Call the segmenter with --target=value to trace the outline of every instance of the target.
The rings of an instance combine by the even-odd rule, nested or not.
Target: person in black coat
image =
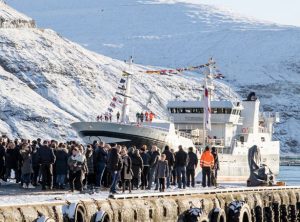
[[[6,143],[2,141],[0,145],[0,179],[5,180],[4,178],[5,172],[5,147]]]
[[[48,145],[48,141],[44,141],[42,146],[38,150],[38,163],[40,164],[42,177],[42,190],[46,190],[46,185],[50,186],[49,187],[49,189],[52,189],[53,187],[53,164],[55,163],[56,157],[55,157],[53,149]]]
[[[54,151],[56,160],[54,165],[56,174],[56,183],[58,188],[60,189],[64,189],[65,181],[68,171],[68,157],[69,159],[68,151],[65,145],[66,144],[60,144],[58,148]]]
[[[168,171],[169,169],[168,176],[166,177],[167,183],[167,188],[171,187],[170,186],[170,179],[172,174],[173,166],[174,168],[175,159],[174,155],[170,150],[169,146],[165,146],[164,152],[161,154],[165,154],[166,155],[166,159],[168,163]]]
[[[182,146],[180,144],[179,149],[179,150],[175,155],[175,166],[177,174],[177,178],[178,188],[181,189],[181,188],[185,189],[186,187],[186,169],[188,157],[188,154],[184,151]]]
[[[219,164],[218,152],[216,147],[212,147],[212,151],[211,152],[214,158],[214,165],[212,171],[211,179],[212,183],[213,186],[217,187],[217,178],[218,174],[217,173],[219,169],[220,169]]]
[[[93,158],[94,153],[93,150],[92,145],[87,145],[86,154],[86,160],[88,172],[86,181],[88,186],[91,188],[93,188],[95,186],[95,182],[94,161],[94,156]]]
[[[155,180],[155,184],[156,184],[155,190],[158,190],[158,182],[155,175],[156,171],[156,167],[159,159],[160,153],[158,150],[157,146],[153,145],[155,146],[152,146],[152,149],[150,153],[149,168],[149,178],[148,189],[150,190],[152,186],[153,180]]]
[[[33,186],[37,186],[38,182],[38,179],[40,170],[40,166],[38,162],[38,151],[39,147],[37,141],[32,141],[31,149],[32,151],[32,167],[33,171],[32,178],[32,184]]]
[[[122,192],[124,193],[126,189],[126,185],[128,187],[129,191],[130,194],[132,189],[131,181],[133,176],[132,167],[132,162],[130,157],[128,156],[126,148],[121,150],[122,162],[123,163],[122,166],[121,174],[122,188]]]
[[[107,166],[108,156],[108,152],[107,150],[104,142],[100,142],[100,143],[96,149],[95,150],[93,155],[94,155],[93,161],[94,167],[96,174],[96,180],[95,185],[100,188],[102,183],[103,177],[104,172]]]
[[[143,161],[140,155],[139,150],[136,149],[132,155],[131,159],[132,165],[133,178],[132,182],[132,186],[138,189],[140,184],[141,179],[141,175],[143,168]]]
[[[108,162],[107,166],[109,171],[111,172],[112,178],[112,183],[110,189],[110,193],[115,194],[117,193],[116,188],[120,176],[120,172],[122,168],[122,160],[120,154],[119,154],[121,147],[114,144],[110,152],[109,159],[108,157]]]
[[[143,161],[143,168],[141,176],[141,188],[144,189],[148,186],[149,169],[150,155],[148,154],[147,147],[146,145],[143,145],[140,151],[140,154]]]
[[[190,147],[188,151],[188,162],[186,170],[187,180],[187,187],[190,187],[190,184],[193,187],[195,187],[195,170],[198,164],[198,159],[197,155],[193,152],[193,147]]]
[[[14,170],[15,173],[18,172],[19,155],[19,151],[16,147],[15,143],[13,142],[9,142],[7,146],[5,157],[5,164],[6,168],[5,179],[6,181],[11,175],[11,170]],[[16,177],[19,175],[15,174],[16,180],[17,182],[19,178]]]

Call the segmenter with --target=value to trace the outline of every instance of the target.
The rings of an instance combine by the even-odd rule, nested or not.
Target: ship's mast
[[[123,104],[122,109],[121,122],[126,123],[130,122],[129,119],[129,109],[131,94],[131,84],[133,72],[132,71],[132,66],[133,60],[132,56],[131,56],[128,62],[129,67],[127,71],[124,71],[124,75],[126,75],[126,89],[125,91]]]
[[[208,91],[208,98],[210,101],[211,97],[212,91],[214,87],[213,84],[212,79],[214,78],[213,75],[214,74],[213,72],[215,61],[214,62],[213,58],[210,58],[208,62],[208,72],[204,72],[204,91],[202,100],[203,102],[203,144],[205,147],[206,143],[206,136],[207,138],[206,131],[206,125],[205,120],[206,122],[206,116],[204,108],[205,108],[205,89],[209,90]]]

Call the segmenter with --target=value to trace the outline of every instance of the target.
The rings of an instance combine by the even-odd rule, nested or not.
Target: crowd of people
[[[152,122],[155,117],[155,114],[151,111],[146,111],[144,112],[137,112],[136,115],[136,123],[141,124],[139,123],[148,122]],[[97,116],[96,119],[97,122],[112,122],[112,119],[113,117],[111,113],[106,113]],[[116,120],[119,124],[121,115],[119,111],[116,114]]]
[[[148,147],[145,145],[138,147],[133,146],[128,148],[124,146],[95,141],[85,147],[81,144],[73,142],[60,143],[54,140],[51,141],[38,139],[33,141],[22,139],[11,140],[4,136],[0,138],[0,181],[14,181],[24,188],[34,188],[41,185],[42,190],[63,189],[69,188],[72,191],[78,190],[82,192],[86,189],[91,189],[108,190],[114,194],[119,190],[123,192],[141,189],[164,191],[172,186],[182,189],[195,186],[195,171],[198,165],[202,166],[203,172],[202,186],[207,186],[216,185],[216,180],[210,178],[216,178],[219,167],[217,153],[215,149],[206,148],[201,157],[200,164],[198,162],[198,157],[194,150],[191,146],[187,152],[180,145],[176,151],[168,146],[164,147],[163,152],[156,146]]]

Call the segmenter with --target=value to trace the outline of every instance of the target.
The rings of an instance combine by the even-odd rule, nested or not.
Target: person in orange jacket
[[[151,111],[149,115],[150,121],[151,123],[152,121],[155,116],[155,114]]]
[[[210,148],[211,147],[207,146],[205,147],[205,151],[202,153],[200,161],[200,165],[202,169],[202,186],[204,187],[208,186],[209,188],[211,185],[211,171],[214,165],[214,158],[210,150]]]

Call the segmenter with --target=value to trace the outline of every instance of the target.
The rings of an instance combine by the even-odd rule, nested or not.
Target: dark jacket
[[[1,144],[0,147],[0,176],[1,174],[5,164],[5,149]]]
[[[18,167],[19,157],[19,150],[16,148],[12,149],[7,149],[6,152],[5,160],[6,168],[15,169],[19,168]]]
[[[29,150],[21,150],[20,153],[22,159],[21,172],[23,174],[31,174],[33,172],[32,165],[32,160],[31,155]]]
[[[57,175],[66,175],[68,171],[68,157],[69,159],[68,151],[67,149],[59,148],[55,151],[56,162],[55,160],[55,170]]]
[[[132,168],[132,163],[131,158],[127,155],[122,157],[122,163],[121,178],[122,181],[127,180],[131,180],[133,175]]]
[[[104,147],[98,147],[95,149],[94,158],[94,162],[95,164],[102,163],[107,164],[108,158],[108,153],[105,149]]]
[[[138,156],[135,154],[133,154],[131,159],[132,163],[132,167],[133,175],[134,178],[139,178],[141,175],[141,173],[143,169],[143,161],[141,157],[142,156]]]
[[[175,167],[186,167],[187,165],[187,161],[188,157],[187,152],[186,152],[183,150],[178,150],[180,151],[176,152],[175,157]]]
[[[42,147],[38,149],[38,163],[41,164],[53,164],[55,162],[56,158],[54,154],[54,153],[53,149],[47,146],[42,146]]]
[[[214,158],[214,164],[213,169],[218,170],[220,169],[219,164],[219,162],[218,153],[214,152],[212,152],[212,154]]]
[[[143,165],[145,166],[149,166],[150,160],[150,156],[148,152],[143,152],[140,154],[143,161]]]
[[[32,166],[34,167],[38,167],[39,163],[38,162],[38,151],[39,147],[36,145],[37,146],[33,145],[31,149],[32,149]]]
[[[165,161],[159,160],[157,164],[156,171],[156,177],[159,178],[164,178],[170,176],[168,175],[169,173],[168,161],[166,159]]]
[[[187,169],[196,169],[196,168],[198,164],[198,159],[197,155],[193,152],[188,152],[188,160]]]
[[[166,155],[166,159],[168,162],[169,167],[173,168],[172,167],[174,166],[175,162],[175,158],[173,153],[169,150],[166,150],[162,153]]]
[[[156,167],[156,165],[157,165],[160,154],[159,151],[153,151],[155,152],[150,152],[150,160],[149,162],[150,168]]]
[[[86,159],[88,171],[89,174],[93,174],[94,172],[94,160],[93,156],[94,154],[92,150],[87,150],[86,153]]]
[[[112,148],[110,152],[108,160],[107,167],[110,171],[120,171],[122,168],[122,161],[120,155],[119,155],[117,150],[116,148]]]

